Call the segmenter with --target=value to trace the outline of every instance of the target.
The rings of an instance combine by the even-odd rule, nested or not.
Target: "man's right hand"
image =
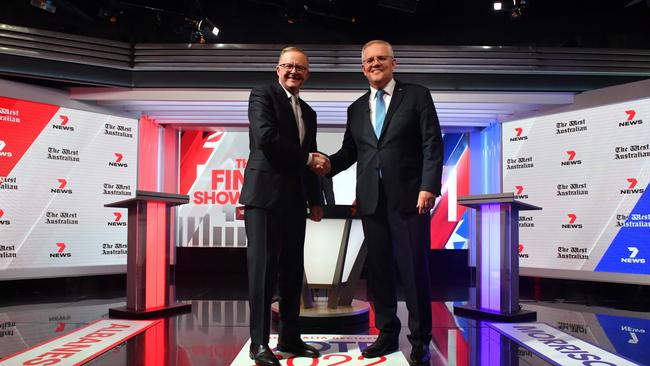
[[[310,169],[317,175],[323,176],[330,172],[331,166],[329,159],[327,156],[318,152],[313,152],[311,161],[309,165]]]

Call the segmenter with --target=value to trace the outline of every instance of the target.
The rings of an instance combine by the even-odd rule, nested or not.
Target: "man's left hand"
[[[316,174],[320,176],[323,176],[330,172],[331,166],[329,159],[327,156],[318,152],[312,152],[311,155],[312,158],[309,165],[310,169]]]
[[[423,214],[431,210],[434,206],[436,197],[433,193],[426,191],[419,191],[418,201],[416,206],[418,209],[418,213]]]
[[[318,205],[313,205],[315,206],[311,206],[309,218],[313,221],[317,222],[321,221],[321,220],[323,216],[323,211],[322,207]]]

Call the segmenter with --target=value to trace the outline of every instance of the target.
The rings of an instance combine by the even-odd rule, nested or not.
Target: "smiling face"
[[[288,51],[281,54],[276,70],[280,83],[289,91],[293,94],[297,93],[303,84],[309,77],[309,63],[306,55],[299,51]]]
[[[393,77],[393,72],[396,66],[396,62],[391,49],[387,44],[379,42],[377,43],[372,43],[365,48],[362,52],[362,69],[371,86],[377,89],[383,89]]]

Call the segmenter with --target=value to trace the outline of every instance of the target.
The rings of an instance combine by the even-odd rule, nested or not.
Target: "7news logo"
[[[0,225],[10,225],[11,223],[11,221],[5,218],[3,220],[3,218],[5,214],[4,210],[0,208]]]
[[[621,257],[621,263],[636,264],[645,264],[647,259],[638,257],[640,250],[636,247],[627,247],[627,250],[631,253],[629,253],[628,257]]]
[[[567,214],[568,220],[569,221],[561,226],[561,227],[567,229],[579,229],[583,228],[583,225],[579,223],[577,225],[576,223],[577,219],[577,215],[573,213],[569,213]]]
[[[114,219],[112,220],[114,221],[108,221],[107,224],[109,226],[127,226],[127,223],[123,220],[122,219],[122,213],[118,212],[113,212]]]
[[[63,242],[57,242],[56,245],[56,252],[53,252],[49,254],[50,258],[67,258],[72,257],[72,253],[68,252],[66,252],[67,245]]]
[[[624,195],[629,194],[641,194],[645,192],[644,188],[638,187],[637,189],[636,187],[638,183],[637,179],[633,177],[629,177],[631,178],[627,178],[628,187],[626,189],[622,189],[620,190],[620,194]]]
[[[619,127],[625,127],[644,124],[642,119],[635,119],[636,117],[636,111],[633,109],[629,110],[625,110],[625,114],[627,114],[627,120],[623,122],[619,122]]]
[[[514,198],[517,199],[528,199],[528,195],[524,193],[524,186],[522,185],[516,185],[515,187]]]
[[[563,166],[578,165],[583,163],[580,159],[575,159],[577,154],[575,150],[568,150],[570,151],[566,151],[567,156],[567,160],[566,161],[562,161],[561,164]]]
[[[10,151],[5,150],[6,146],[7,146],[6,142],[4,140],[0,140],[0,157],[6,157],[10,158],[13,157],[13,153]]]
[[[66,187],[68,183],[66,179],[61,178],[57,179],[58,183],[58,188],[51,188],[51,193],[71,194],[72,194],[72,190],[68,188],[67,190]]]
[[[128,167],[128,163],[122,161],[124,157],[125,156],[121,153],[116,152],[114,153],[115,157],[115,160],[107,163],[109,164],[107,165],[114,167],[121,167],[125,168]]]
[[[515,127],[517,128],[514,128],[515,136],[510,138],[510,141],[513,142],[526,140],[528,139],[527,135],[523,135],[523,128],[519,127]]]
[[[523,252],[525,248],[523,244],[519,242],[518,249],[519,258],[529,258],[529,254]]]
[[[56,129],[68,131],[74,131],[74,127],[68,125],[69,121],[69,117],[65,115],[59,115],[60,121],[57,122],[59,123],[54,123],[52,126],[53,129]]]

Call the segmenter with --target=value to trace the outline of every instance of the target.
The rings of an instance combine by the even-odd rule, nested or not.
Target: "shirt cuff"
[[[308,158],[306,162],[306,165],[310,165],[310,164],[312,160],[312,153],[309,153],[308,156]]]

